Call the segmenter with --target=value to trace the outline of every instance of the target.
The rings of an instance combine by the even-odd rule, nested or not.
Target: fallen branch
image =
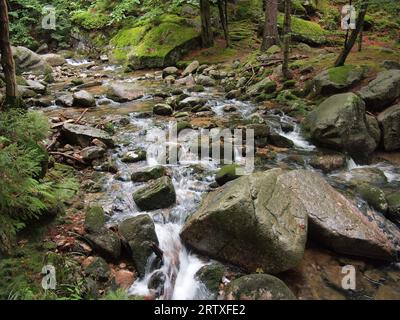
[[[82,119],[83,117],[89,109],[87,107],[82,113],[76,121],[75,119],[75,123],[79,123]]]
[[[85,164],[85,162],[81,159],[71,155],[65,153],[59,152],[49,152],[49,154],[53,155],[57,155],[62,156],[69,159],[79,162],[83,164]]]
[[[152,242],[152,244],[150,246],[151,248],[158,258],[162,260],[164,254],[162,250],[156,243]]]

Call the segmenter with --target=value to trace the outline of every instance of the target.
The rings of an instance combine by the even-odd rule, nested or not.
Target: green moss
[[[137,46],[149,28],[149,26],[138,26],[140,27],[135,27],[127,29],[124,29],[120,31],[111,39],[110,44],[114,47],[113,54],[114,59],[119,60],[126,60],[129,50],[131,50],[131,47]]]
[[[330,80],[335,83],[342,84],[348,83],[347,82],[347,80],[350,74],[354,69],[355,67],[351,65],[347,65],[343,66],[329,69],[329,71],[328,72]]]
[[[96,30],[104,28],[107,24],[109,19],[107,15],[106,14],[98,13],[87,11],[77,11],[72,17],[72,21],[87,30]]]
[[[94,233],[100,231],[103,226],[104,226],[105,222],[105,216],[103,208],[99,206],[94,206],[87,211],[85,219],[85,228],[88,232],[92,232]]]

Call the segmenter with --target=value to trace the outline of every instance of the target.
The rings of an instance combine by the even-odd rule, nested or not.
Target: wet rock
[[[388,204],[388,214],[390,218],[398,223],[400,222],[400,192],[395,192],[390,194],[386,197]]]
[[[37,93],[29,88],[30,87],[18,85],[17,88],[18,93],[21,97],[25,99],[26,98],[33,98],[37,96]]]
[[[400,103],[391,107],[380,113],[378,117],[378,121],[382,129],[383,140],[383,144],[386,151],[392,151],[400,149]]]
[[[188,97],[178,103],[178,105],[180,109],[189,108],[193,108],[200,107],[204,106],[207,102],[205,99],[198,97]]]
[[[39,75],[48,74],[52,72],[51,66],[39,55],[35,53],[27,48],[20,46],[16,47],[12,47],[13,57],[14,57],[17,73],[30,72],[34,74]]]
[[[216,85],[216,81],[212,78],[208,76],[202,75],[200,75],[196,77],[196,83],[202,85],[206,87],[212,87]]]
[[[199,281],[204,284],[207,289],[216,297],[218,296],[219,292],[219,288],[226,271],[224,266],[217,262],[215,262],[204,266],[195,274],[195,278]]]
[[[103,208],[99,206],[96,206],[92,207],[86,212],[84,225],[85,227],[85,231],[90,233],[94,233],[98,232],[104,227],[105,221],[105,214]]]
[[[313,141],[318,145],[334,149],[341,149],[347,151],[355,160],[362,161],[366,161],[371,153],[376,149],[377,145],[369,130],[365,113],[365,104],[358,96],[352,93],[345,93],[332,96],[324,101],[308,115],[304,125],[309,132]]]
[[[389,70],[392,69],[400,70],[400,63],[398,61],[390,60],[385,60],[382,64],[383,67]]]
[[[219,80],[223,79],[227,77],[227,73],[224,71],[214,70],[210,70],[209,72],[209,76],[210,76],[215,79],[218,80]]]
[[[114,101],[122,103],[131,101],[139,99],[143,97],[144,93],[143,88],[134,83],[113,83],[108,86],[106,97]]]
[[[169,75],[164,78],[164,82],[169,85],[174,84],[176,79],[175,76],[171,75]]]
[[[95,99],[92,94],[84,90],[82,90],[73,94],[73,106],[85,108],[89,108],[94,107],[96,106],[96,102]]]
[[[168,78],[166,77],[173,75],[171,76],[175,76],[177,75],[179,71],[178,68],[171,66],[173,67],[168,67],[164,69],[163,68],[163,72],[162,74],[163,78]]]
[[[158,239],[155,230],[154,223],[150,216],[145,214],[143,214],[124,220],[119,226],[119,232],[128,243],[131,250],[131,258],[139,275],[144,276],[146,265],[149,258],[153,253],[152,246],[154,244],[158,245]]]
[[[237,90],[232,90],[227,93],[226,95],[226,99],[237,99],[241,96],[242,92],[240,89],[235,89]]]
[[[166,175],[166,171],[165,167],[161,166],[155,166],[143,171],[139,171],[132,173],[131,178],[132,182],[146,182],[160,178]]]
[[[117,164],[115,160],[111,158],[108,159],[100,163],[93,166],[94,169],[98,171],[100,171],[112,173],[116,173],[118,172],[118,168]]]
[[[262,80],[261,81],[254,84],[247,89],[247,93],[248,95],[253,96],[264,93],[268,94],[272,93],[276,91],[277,86],[276,82],[267,77]]]
[[[190,122],[186,121],[179,121],[177,124],[177,132],[178,134],[182,131],[186,129],[192,129],[192,126]],[[175,115],[176,118],[185,117],[189,116],[189,114],[187,113],[182,112]]]
[[[148,288],[154,291],[155,291],[155,296],[158,297],[159,297],[164,294],[164,284],[166,280],[166,276],[165,276],[164,272],[160,271],[156,271],[151,277],[148,283]]]
[[[135,279],[135,277],[134,273],[128,270],[118,270],[115,274],[115,282],[118,286],[118,287],[126,290],[130,288],[132,285]]]
[[[387,178],[384,173],[380,169],[371,167],[362,167],[360,168],[356,168],[352,169],[348,172],[345,172],[338,175],[338,177],[351,182],[354,185],[366,183],[377,186],[382,186],[388,183]]]
[[[114,142],[111,136],[106,132],[102,130],[95,128],[83,125],[79,125],[67,123],[64,123],[62,130],[62,137],[66,142],[79,145],[83,147],[88,147],[93,139],[97,139],[101,141],[110,147],[114,146]]]
[[[226,105],[225,107],[224,105],[223,111],[228,113],[235,112],[237,111],[237,107],[234,105]]]
[[[51,97],[42,97],[33,101],[33,104],[38,107],[48,107],[52,105],[53,103],[53,101]],[[1,98],[0,101],[1,103]]]
[[[42,55],[41,54],[42,59],[50,65],[50,66],[55,67],[64,65],[66,62],[65,58],[62,56],[57,54],[49,53],[48,54]]]
[[[165,102],[169,105],[176,109],[178,108],[178,104],[183,100],[189,97],[187,94],[182,94],[178,95],[175,95],[171,97],[167,98]]]
[[[91,263],[84,270],[85,274],[95,279],[96,280],[104,282],[108,280],[110,276],[110,268],[107,263],[103,258],[99,257],[95,257]]]
[[[83,160],[89,162],[96,159],[102,158],[105,154],[105,152],[106,152],[104,148],[95,146],[92,146],[82,149],[80,153]]]
[[[164,176],[164,177],[154,180],[150,182],[145,186],[133,193],[133,198],[137,206],[143,211],[160,209],[169,207],[176,202],[176,195],[174,187],[171,178]]]
[[[326,154],[324,155],[317,155],[312,157],[310,161],[310,165],[315,168],[318,169],[322,170],[323,172],[327,173],[344,168],[346,164],[347,160],[345,155],[341,154]]]
[[[227,300],[295,300],[296,298],[292,291],[279,279],[273,276],[265,274],[251,274],[239,278],[232,281],[226,289],[225,294]]]
[[[220,169],[218,170],[216,174],[215,179],[219,186],[221,186],[228,182],[236,179],[240,177],[241,176],[237,173],[237,169],[241,167],[236,164],[228,164],[230,165],[225,165]]]
[[[204,86],[202,85],[196,84],[198,85],[194,85],[188,88],[188,92],[204,92],[205,90]]]
[[[283,189],[283,185],[279,182],[279,177],[283,172],[277,169],[241,177],[206,195],[202,202],[201,207],[187,221],[181,233],[181,237],[188,245],[204,254],[239,266],[249,271],[255,271],[261,268],[264,272],[279,273],[294,267],[301,261],[303,255],[307,232],[307,214],[299,200],[290,189]]]
[[[47,89],[45,85],[38,81],[30,80],[26,80],[26,85],[28,88],[29,89],[37,93],[41,94],[45,94]]]
[[[146,160],[147,155],[146,150],[142,149],[134,149],[136,150],[126,152],[123,156],[122,155],[121,161],[127,163],[133,163],[142,161]]]
[[[55,104],[59,106],[68,107],[72,107],[73,105],[73,95],[71,94],[66,94],[59,97],[55,100]]]
[[[387,70],[389,71],[384,71],[378,74],[377,78],[361,89],[358,93],[365,102],[367,110],[374,111],[382,111],[386,107],[391,105],[400,95],[400,70]]]
[[[167,104],[156,104],[153,108],[153,113],[157,115],[165,116],[169,116],[173,114],[173,110],[171,106]]]
[[[272,133],[269,134],[268,139],[271,144],[278,147],[285,148],[290,148],[294,147],[294,142],[291,140],[277,133],[272,132]]]
[[[182,76],[185,77],[190,74],[192,74],[196,72],[200,65],[198,61],[194,60],[196,61],[191,62],[185,69],[182,73]]]
[[[386,213],[388,209],[388,204],[385,197],[385,193],[379,188],[366,183],[360,183],[356,188],[356,192],[372,207],[376,210],[382,213]]]
[[[309,235],[310,239],[327,247],[339,253],[375,259],[386,260],[394,260],[399,250],[400,231],[389,221],[382,216],[372,211],[363,212],[358,209],[357,206],[347,199],[341,194],[335,190],[317,173],[304,170],[294,170],[281,176],[281,181],[287,190],[291,190],[302,203],[308,214],[308,218],[310,231]]]
[[[366,70],[362,67],[355,66],[349,65],[338,67],[328,69],[322,72],[315,77],[313,81],[313,87],[314,91],[313,94],[320,95],[328,95],[343,92],[349,90],[351,87],[360,82],[363,78]]]
[[[106,258],[117,262],[120,257],[121,253],[121,243],[119,237],[112,231],[104,227],[102,227],[99,231],[92,233],[88,233],[84,235],[85,240],[90,244],[92,248],[102,256]]]
[[[366,116],[367,126],[368,124],[368,130],[376,143],[379,147],[381,141],[381,137],[382,135],[378,120],[377,119],[375,116],[368,114]]]

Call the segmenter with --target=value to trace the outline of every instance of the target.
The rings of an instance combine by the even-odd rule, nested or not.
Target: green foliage
[[[104,28],[108,23],[109,19],[107,15],[101,13],[97,13],[88,11],[77,11],[72,17],[72,21],[77,24],[81,26],[87,30],[96,30]]]
[[[46,171],[48,160],[48,155],[40,143],[47,135],[49,129],[46,118],[37,112],[12,111],[0,113],[0,219],[0,251],[9,252],[12,244],[11,240],[19,230],[25,227],[27,222],[38,218],[44,213],[55,208],[71,194],[64,190],[77,187],[65,177],[56,181],[48,178],[40,179]]]
[[[110,291],[100,300],[130,300],[126,290],[120,288],[115,291]]]

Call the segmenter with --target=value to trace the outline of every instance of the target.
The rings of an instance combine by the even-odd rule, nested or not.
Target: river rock
[[[234,280],[229,284],[225,291],[226,299],[229,300],[295,300],[296,298],[292,291],[279,279],[273,276],[266,274],[250,274]]]
[[[269,94],[275,92],[277,86],[276,82],[267,77],[260,81],[250,86],[247,90],[247,94],[251,96],[255,96],[255,95],[263,93]]]
[[[113,261],[117,261],[120,257],[121,253],[121,243],[119,237],[112,231],[104,227],[102,227],[98,232],[92,233],[88,233],[84,235],[85,240],[92,246],[92,248],[102,256]]]
[[[105,221],[105,214],[103,208],[99,206],[96,206],[92,207],[86,212],[84,225],[85,229],[86,232],[90,233],[94,233],[98,232],[104,227]]]
[[[213,294],[214,298],[218,296],[220,285],[224,276],[226,272],[225,268],[222,264],[217,262],[212,263],[204,266],[197,271],[194,277],[203,284],[204,284],[208,291]]]
[[[200,65],[198,61],[196,60],[192,62],[185,68],[186,69],[182,72],[182,76],[185,77],[196,72]]]
[[[134,273],[128,270],[118,270],[115,274],[115,282],[118,286],[120,288],[127,290],[131,287],[135,279],[135,277]]]
[[[215,178],[216,182],[221,186],[228,182],[236,179],[240,177],[240,175],[236,172],[238,168],[240,168],[241,167],[236,164],[227,164],[229,165],[224,165],[222,168],[217,171]]]
[[[176,202],[176,195],[174,187],[171,178],[165,176],[158,179],[152,181],[142,188],[133,193],[133,198],[137,206],[142,210],[153,210],[165,208],[169,207]]]
[[[328,95],[343,92],[349,90],[353,86],[361,81],[365,73],[365,69],[361,67],[349,65],[338,67],[328,69],[323,71],[314,78],[313,82],[313,86],[314,94]]]
[[[32,90],[37,93],[41,94],[45,94],[46,92],[46,85],[38,81],[32,80],[26,80],[26,85],[28,88],[28,89]]]
[[[139,148],[138,149],[134,149],[136,150],[126,152],[121,158],[121,161],[125,163],[133,163],[142,161],[146,160],[147,156],[147,154],[146,150]]]
[[[377,145],[379,146],[381,142],[382,134],[380,126],[378,121],[376,117],[370,114],[366,114],[366,119],[369,130],[370,133]]]
[[[386,107],[391,105],[400,95],[400,70],[388,70],[382,72],[378,74],[377,78],[361,89],[358,93],[362,98],[365,102],[367,110],[377,112],[381,111]]]
[[[388,213],[390,218],[394,220],[398,223],[400,222],[400,192],[393,192],[395,193],[388,194],[386,197],[388,204]]]
[[[85,108],[89,108],[94,107],[96,106],[96,102],[95,99],[92,94],[84,90],[82,90],[73,94],[73,106]]]
[[[140,276],[144,276],[146,266],[148,259],[153,253],[152,245],[158,245],[158,239],[155,230],[154,222],[148,214],[143,214],[124,220],[119,226],[119,232],[128,243],[131,250],[131,257]]]
[[[156,104],[153,108],[153,113],[157,115],[165,116],[169,116],[173,114],[173,110],[172,107],[167,104]]]
[[[290,148],[294,147],[294,142],[291,140],[275,132],[273,132],[268,135],[268,139],[271,144],[278,147],[285,148]]]
[[[359,168],[354,168],[347,172],[340,173],[337,177],[343,180],[349,181],[352,185],[356,185],[366,183],[377,186],[382,186],[386,185],[388,181],[386,176],[385,176],[384,172],[377,168],[369,167],[361,167]]]
[[[309,113],[305,122],[305,127],[310,133],[312,140],[318,145],[334,149],[341,149],[347,151],[354,159],[365,162],[372,152],[376,149],[377,145],[370,132],[365,113],[365,104],[358,96],[353,93],[344,93],[331,96],[320,104],[316,109]]]
[[[212,78],[208,76],[204,75],[200,75],[195,78],[197,84],[202,85],[206,87],[212,87],[216,85],[216,81]]]
[[[103,258],[99,257],[95,257],[91,263],[84,269],[84,271],[86,275],[91,277],[96,280],[105,282],[109,279],[110,273],[110,268],[107,263]]]
[[[107,90],[106,97],[114,101],[122,103],[131,101],[139,99],[143,97],[144,96],[144,92],[143,88],[134,83],[117,83],[117,82],[109,85]]]
[[[55,102],[56,105],[66,107],[72,107],[73,105],[73,95],[71,94],[64,94],[56,99]]]
[[[14,57],[17,73],[29,72],[38,75],[40,75],[52,73],[52,69],[50,65],[39,55],[32,51],[27,48],[20,46],[16,47],[12,47],[13,57]]]
[[[245,176],[228,183],[219,189],[206,195],[199,209],[187,221],[181,233],[181,238],[191,247],[207,255],[239,266],[249,271],[254,271],[261,269],[265,272],[278,273],[295,267],[301,260],[303,255],[307,232],[307,213],[297,197],[288,189],[283,190],[278,177],[283,173],[278,169]]]
[[[110,147],[114,147],[114,142],[111,136],[106,132],[102,130],[88,126],[83,125],[79,125],[68,123],[64,123],[62,130],[62,136],[65,141],[72,144],[76,144],[81,146],[86,147],[90,145],[93,139],[97,139],[101,141]]]
[[[386,151],[392,151],[400,149],[400,103],[391,107],[380,113],[378,117],[378,121],[382,129],[383,139],[383,144]]]
[[[322,244],[338,253],[389,261],[394,260],[399,250],[400,232],[398,228],[382,216],[372,211],[362,212],[350,201],[330,186],[319,174],[305,170],[294,170],[281,176],[281,182],[286,190],[291,190],[302,203],[308,214],[309,227],[310,231],[309,237],[316,242]]]
[[[382,64],[382,65],[384,68],[389,70],[392,69],[400,70],[400,62],[392,60],[385,60]]]
[[[105,155],[106,150],[104,148],[95,146],[90,146],[83,149],[82,149],[80,153],[83,160],[86,161],[90,161],[101,158]]]
[[[380,188],[373,186],[367,183],[362,183],[356,186],[356,192],[372,207],[376,210],[382,213],[386,213],[388,209],[388,204],[386,199],[385,194]]]
[[[160,271],[156,271],[151,277],[149,280],[148,284],[148,288],[153,291],[156,298],[157,298],[164,294],[164,285],[166,280],[166,276],[164,272]]]
[[[131,180],[134,182],[148,182],[148,181],[160,178],[166,175],[166,171],[165,167],[161,166],[156,166],[150,168],[146,170],[134,172],[131,176]]]
[[[195,108],[204,106],[207,102],[205,99],[198,97],[188,97],[178,103],[179,109],[188,108]]]
[[[51,53],[47,54],[41,55],[42,59],[50,65],[50,66],[55,67],[64,65],[66,63],[66,59],[62,56],[57,54]]]
[[[175,76],[177,75],[179,70],[177,70],[179,69],[173,66],[169,67],[165,67],[167,68],[163,69],[163,73],[162,74],[163,78],[167,78],[169,76]]]
[[[310,165],[315,168],[321,170],[326,173],[341,169],[346,165],[346,156],[342,154],[326,154],[322,155],[317,155],[312,157],[310,161]]]

